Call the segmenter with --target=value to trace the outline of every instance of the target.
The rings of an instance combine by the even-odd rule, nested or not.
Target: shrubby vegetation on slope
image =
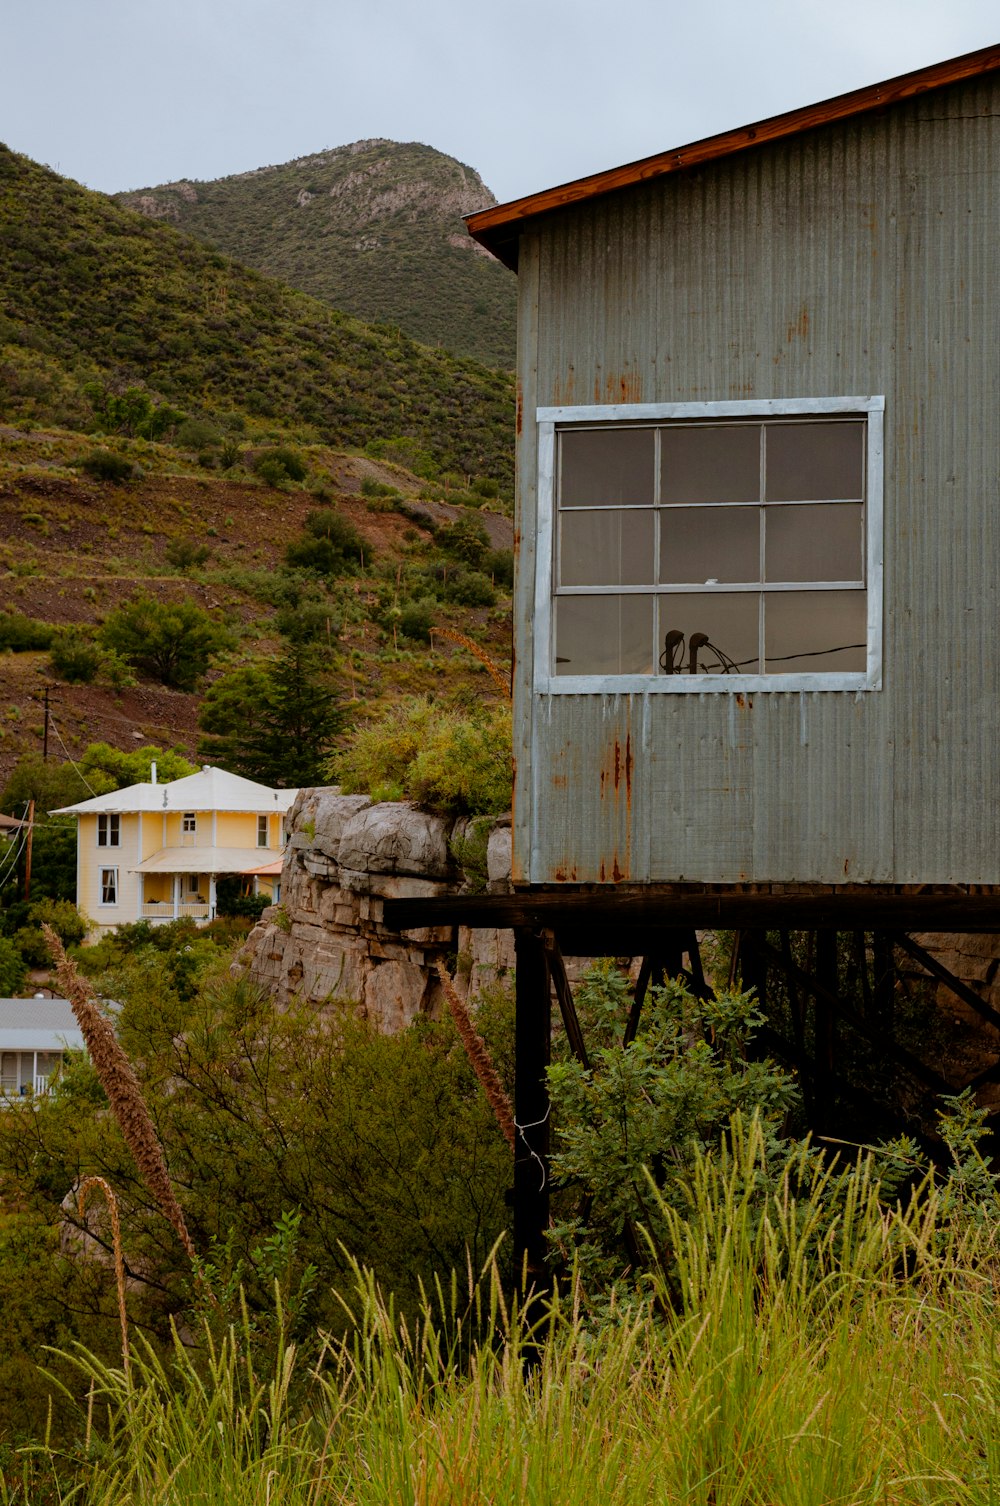
[[[398,330],[374,329],[231,261],[166,225],[150,222],[0,146],[0,217],[6,229],[0,245],[0,278],[6,294],[0,320],[0,416],[88,428],[108,416],[108,400],[134,384],[173,409],[229,415],[233,409],[277,421],[329,443],[357,446],[402,435],[423,449],[437,470],[490,475],[508,485],[512,474],[513,393],[510,377],[419,344]]]
[[[400,327],[417,340],[508,369],[514,365],[516,287],[513,275],[469,241],[461,216],[495,202],[476,172],[450,157],[422,144],[376,140],[356,143],[215,181],[164,185],[116,195],[118,202],[169,222],[247,264],[362,319]]]

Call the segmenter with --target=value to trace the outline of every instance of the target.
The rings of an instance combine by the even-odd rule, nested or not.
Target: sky
[[[699,5],[668,0],[632,0],[620,9],[606,0],[494,0],[241,0],[6,0],[0,46],[0,141],[93,188],[111,193],[185,178],[208,180],[374,136],[426,143],[474,167],[502,202],[1000,41],[997,0],[762,0],[721,0]]]

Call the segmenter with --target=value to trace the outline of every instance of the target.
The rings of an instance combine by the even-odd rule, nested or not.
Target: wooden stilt
[[[514,1163],[514,1249],[518,1279],[525,1292],[545,1293],[551,1289],[545,1234],[549,1220],[549,1098],[545,1072],[549,1064],[551,1025],[550,978],[543,938],[533,929],[519,928],[514,931],[516,971],[515,976],[515,1115],[517,1134]]]
[[[566,971],[563,957],[553,931],[546,930],[541,933],[546,960],[568,1041],[575,1056],[586,1069],[590,1066],[583,1034]]]

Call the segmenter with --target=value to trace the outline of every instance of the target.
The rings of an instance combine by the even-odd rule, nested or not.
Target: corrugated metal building
[[[1000,682],[1000,48],[996,48],[471,217],[470,232],[520,273],[514,880],[523,885],[643,884],[1000,885]]]

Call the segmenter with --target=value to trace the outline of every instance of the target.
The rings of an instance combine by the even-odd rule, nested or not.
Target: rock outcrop
[[[351,1004],[385,1032],[402,1029],[421,1013],[438,1014],[444,1003],[433,965],[442,959],[455,974],[460,992],[474,991],[503,976],[513,965],[512,933],[443,926],[397,933],[383,925],[383,899],[465,892],[476,886],[504,893],[510,888],[510,817],[491,822],[450,822],[405,803],[372,802],[368,796],[344,795],[332,788],[303,790],[287,816],[289,837],[279,905],[267,909],[238,957],[236,968],[264,985],[281,1006],[296,996],[322,1006]],[[464,869],[454,854],[461,851]]]

